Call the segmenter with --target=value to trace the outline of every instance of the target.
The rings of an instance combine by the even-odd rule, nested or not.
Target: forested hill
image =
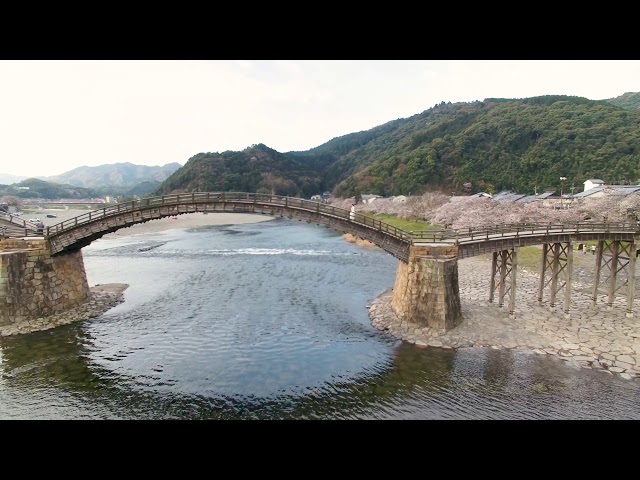
[[[471,192],[510,189],[524,193],[559,187],[560,176],[567,178],[566,186],[582,190],[584,180],[597,177],[608,183],[637,183],[640,178],[640,110],[628,107],[630,94],[623,106],[616,105],[615,99],[597,101],[579,97],[557,95],[518,99],[495,99],[466,103],[443,103],[406,119],[397,119],[369,130],[339,137],[308,151],[279,153],[263,145],[256,145],[242,152],[204,153],[196,155],[165,181],[157,192],[210,190],[272,191],[279,194],[308,196],[329,189],[337,196],[351,196],[358,192],[384,195],[417,194],[430,189],[460,192],[466,190]]]
[[[200,153],[190,158],[184,166],[172,174],[156,191],[157,195],[196,191],[234,191],[251,192],[293,196],[309,197],[321,191],[323,187],[320,169],[313,168],[297,160],[293,156],[280,153],[259,143],[240,152],[228,151],[221,153]]]
[[[640,109],[640,92],[628,92],[620,96],[606,101],[619,107],[626,108],[636,110]]]
[[[68,184],[64,185],[45,181],[35,178],[30,178],[16,184],[10,185],[0,185],[0,197],[32,198],[49,199],[57,199],[61,198],[70,199],[85,199],[99,196],[98,192],[92,189],[73,186]]]

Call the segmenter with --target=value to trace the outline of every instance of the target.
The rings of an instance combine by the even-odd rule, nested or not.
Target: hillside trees
[[[479,186],[488,186],[494,190],[511,189],[525,193],[557,187],[559,176],[566,176],[574,183],[580,184],[589,178],[604,178],[609,183],[640,178],[638,155],[640,151],[640,116],[637,112],[616,108],[604,102],[566,96],[547,96],[539,98],[519,100],[489,101],[438,107],[399,124],[393,134],[394,142],[377,139],[365,148],[351,152],[350,157],[358,167],[335,186],[334,195],[350,196],[357,185],[363,192],[384,195],[414,194],[440,186],[460,193],[465,183],[473,183],[473,193],[487,190]]]
[[[157,195],[181,191],[233,191],[267,193],[271,194],[308,197],[321,191],[322,179],[320,174],[294,158],[280,153],[261,144],[257,144],[240,152],[229,151],[221,153],[201,153],[189,159],[185,166],[169,177],[156,191]]]
[[[261,144],[251,146],[241,152],[203,153],[194,156],[162,185],[157,194],[174,191],[217,190],[267,191],[307,197],[328,190],[336,197],[353,197],[357,189],[361,194],[395,195],[416,195],[435,190],[459,193],[496,192],[507,189],[523,193],[559,188],[559,177],[567,177],[567,184],[580,187],[588,178],[601,178],[607,183],[634,183],[640,179],[640,110],[623,109],[605,101],[596,101],[574,96],[550,95],[523,99],[487,99],[481,102],[441,104],[408,118],[395,120],[366,131],[344,135],[306,152],[280,153]]]

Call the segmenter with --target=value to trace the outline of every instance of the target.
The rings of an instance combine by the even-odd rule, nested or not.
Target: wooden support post
[[[515,315],[516,278],[517,266],[517,248],[512,249],[511,273],[510,271],[511,279],[510,295],[509,310],[509,314],[512,319]]]
[[[626,317],[633,317],[633,305],[635,294],[635,280],[636,258],[636,251],[637,245],[634,238],[631,242],[629,246],[629,260],[627,268],[628,268],[628,281],[627,302],[627,306]]]
[[[553,250],[551,289],[550,303],[550,307],[555,307],[556,297],[559,266],[560,243],[554,243],[552,248]]]
[[[569,241],[566,246],[566,254],[565,279],[565,288],[564,311],[564,318],[570,318],[570,313],[569,313],[571,301],[571,290],[573,262],[573,245]]]
[[[549,245],[545,243],[542,246],[542,252],[540,274],[539,280],[538,295],[538,304],[540,305],[542,304],[543,294],[545,282],[545,278],[547,263],[547,259],[548,249]]]
[[[602,255],[604,247],[604,241],[598,241],[598,245],[596,255],[596,260],[594,280],[592,299],[593,306],[595,306],[597,302],[598,290],[600,279],[602,264],[602,259],[603,255]]]
[[[494,297],[496,281],[495,275],[496,271],[497,261],[497,257],[498,253],[493,251],[492,256],[491,279],[490,286],[490,290],[489,301],[491,304],[494,300]]]
[[[613,241],[611,247],[612,251],[612,255],[610,265],[610,273],[608,291],[608,299],[607,301],[608,309],[612,309],[615,296],[616,284],[618,265],[618,258],[620,243],[619,241]]]
[[[499,301],[498,306],[501,307],[504,305],[505,287],[506,273],[507,266],[506,261],[506,257],[508,252],[505,250],[500,251],[500,274],[499,297]]]

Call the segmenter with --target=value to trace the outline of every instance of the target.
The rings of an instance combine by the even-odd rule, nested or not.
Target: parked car
[[[33,223],[37,223],[41,222],[41,219],[39,218],[31,218],[33,219],[29,219],[28,221]]]
[[[47,214],[46,217],[49,218],[57,218],[57,215],[55,214],[49,213],[51,214]]]

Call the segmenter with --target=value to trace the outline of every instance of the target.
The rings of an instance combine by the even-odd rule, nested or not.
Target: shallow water
[[[555,358],[511,350],[463,349],[456,351],[420,348],[372,328],[365,304],[393,285],[398,260],[383,251],[359,247],[344,241],[338,232],[311,224],[281,219],[262,223],[175,230],[144,236],[100,239],[83,250],[89,284],[129,283],[124,302],[100,317],[43,332],[0,339],[0,419],[562,419],[639,419],[639,384],[596,371],[576,369]]]

